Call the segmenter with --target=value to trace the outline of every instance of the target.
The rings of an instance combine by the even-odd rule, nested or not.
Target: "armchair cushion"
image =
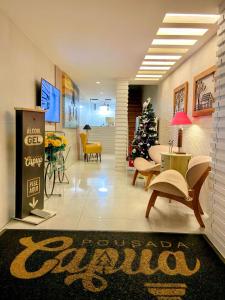
[[[153,145],[155,146],[151,146],[148,150],[149,155],[152,160],[156,163],[161,163],[161,153],[164,152],[169,152],[169,145]],[[178,150],[178,148],[177,147],[173,147],[173,151],[177,152]]]
[[[101,143],[87,143],[85,146],[85,150],[84,152],[88,154],[93,153],[101,153],[102,149],[102,147]]]
[[[148,161],[145,159],[141,157],[139,157],[134,160],[134,167],[140,172],[156,171],[160,171],[160,164],[156,164],[152,161]]]
[[[167,170],[158,175],[155,179],[151,181],[150,188],[153,190],[177,196],[184,197],[187,199],[189,198],[188,191],[188,187],[186,182],[184,178],[178,171],[174,170]]]

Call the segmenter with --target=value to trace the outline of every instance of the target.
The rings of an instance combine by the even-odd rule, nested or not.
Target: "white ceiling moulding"
[[[150,48],[149,48],[147,53],[152,54],[160,54],[158,55],[165,54],[183,54],[185,53],[190,49],[186,48],[166,48],[168,47],[160,48],[156,47],[152,47]]]
[[[218,21],[219,17],[219,15],[215,14],[183,14],[171,13],[167,13],[164,18],[163,21],[163,23],[184,23],[207,24],[214,24]]]
[[[155,70],[140,70],[139,69],[138,74],[165,74],[166,72],[167,71]]]
[[[186,46],[190,46],[194,45],[197,41],[196,39],[153,39],[152,45],[166,45],[167,47],[167,45],[182,46],[180,45]]]
[[[209,30],[206,28],[170,28],[167,27],[163,28],[159,28],[158,32],[157,33],[158,36],[194,36],[202,36]]]

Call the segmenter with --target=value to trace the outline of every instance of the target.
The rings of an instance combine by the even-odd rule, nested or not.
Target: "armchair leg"
[[[101,163],[101,153],[99,153],[99,158]]]
[[[138,170],[135,170],[135,172],[133,178],[132,185],[135,185],[136,179],[138,175]]]
[[[204,228],[205,226],[201,217],[201,215],[199,209],[199,205],[200,205],[197,201],[193,200],[193,208],[195,216],[200,226]]]
[[[145,191],[149,190],[148,189],[148,187],[150,183],[153,176],[153,173],[150,173],[147,178],[147,180],[145,186]]]
[[[147,219],[149,216],[149,214],[151,209],[154,205],[157,197],[158,196],[158,192],[157,191],[153,191],[153,192],[150,198],[147,208],[145,216]]]
[[[200,204],[199,202],[199,211],[201,215],[204,215],[204,213]]]

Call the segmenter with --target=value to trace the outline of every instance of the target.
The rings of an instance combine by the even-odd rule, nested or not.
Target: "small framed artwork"
[[[194,117],[210,115],[214,112],[213,105],[214,100],[215,84],[215,76],[216,66],[213,66],[208,69],[202,72],[196,76],[194,77],[193,88],[193,103],[192,116]]]
[[[174,99],[173,112],[174,116],[177,112],[183,112],[187,113],[187,109],[188,93],[188,82],[186,82],[174,89]]]

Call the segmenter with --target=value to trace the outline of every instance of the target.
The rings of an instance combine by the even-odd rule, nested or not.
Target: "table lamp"
[[[88,142],[88,131],[92,129],[91,128],[89,124],[86,124],[83,128],[85,130],[86,130],[87,140]]]
[[[192,124],[191,120],[189,118],[185,112],[177,112],[171,121],[171,125],[185,125]],[[178,130],[178,141],[177,139],[178,154],[186,154],[183,152],[181,152],[182,144],[183,133],[183,129],[181,126]]]

